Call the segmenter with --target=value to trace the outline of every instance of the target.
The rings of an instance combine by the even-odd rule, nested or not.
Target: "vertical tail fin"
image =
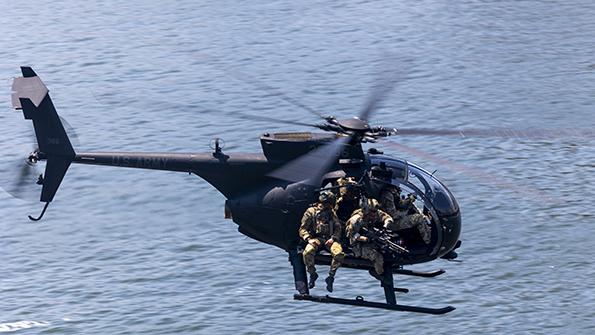
[[[45,202],[51,202],[70,164],[75,156],[75,152],[51,100],[46,86],[30,67],[21,67],[23,77],[15,78],[12,87],[12,101],[14,109],[22,109],[25,119],[32,120],[37,140],[40,157],[46,157],[47,161],[42,191],[40,201]]]

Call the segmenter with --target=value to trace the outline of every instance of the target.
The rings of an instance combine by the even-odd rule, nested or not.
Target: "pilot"
[[[414,194],[410,194],[406,197],[401,197],[399,188],[392,185],[387,187],[381,194],[381,206],[387,213],[393,217],[394,223],[385,228],[396,231],[412,228],[416,228],[425,244],[429,244],[431,241],[431,227],[429,223],[429,219],[418,211],[415,207],[414,203],[417,198]]]
[[[396,207],[396,212],[394,218],[394,226],[387,229],[396,230],[396,231],[410,228],[416,228],[425,244],[429,244],[431,241],[431,227],[429,217],[418,212],[420,211],[415,207],[414,203],[417,198],[414,194],[410,194],[406,197],[402,197],[398,198],[398,204]]]
[[[315,267],[315,254],[321,247],[325,247],[332,254],[332,260],[328,276],[325,281],[329,292],[333,292],[333,285],[335,273],[340,266],[345,256],[342,248],[339,242],[342,234],[341,225],[333,209],[335,204],[335,197],[333,193],[329,191],[325,191],[320,194],[318,203],[306,210],[302,218],[299,233],[300,238],[307,242],[306,246],[303,253],[303,257],[306,269],[310,276],[309,284],[309,288],[313,288],[318,277]]]
[[[418,212],[414,205],[416,199],[415,195],[411,194],[406,197],[401,198],[401,190],[398,186],[391,183],[392,175],[392,171],[381,165],[373,167],[370,176],[370,182],[379,193],[378,197],[381,209],[390,215],[393,219],[393,223],[385,228],[396,231],[412,228],[416,228],[425,244],[429,244],[431,240],[431,227],[426,216]]]
[[[351,216],[354,211],[359,208],[360,194],[359,188],[357,183],[354,177],[345,177],[343,178],[339,178],[337,181],[338,186],[340,186],[339,191],[339,197],[335,206],[335,211],[338,217],[344,225]]]
[[[379,205],[378,200],[362,198],[360,202],[360,209],[355,211],[347,223],[347,235],[352,249],[356,257],[360,257],[372,261],[375,268],[369,272],[370,274],[381,281],[383,281],[382,276],[384,269],[384,259],[382,255],[371,242],[363,230],[374,228],[380,228],[393,224],[393,219],[386,213],[379,209]]]
[[[393,174],[392,169],[388,169],[384,163],[379,164],[381,165],[374,165],[368,170],[364,176],[364,184],[366,189],[366,193],[370,198],[380,199],[380,196],[386,185],[391,183],[392,175]]]

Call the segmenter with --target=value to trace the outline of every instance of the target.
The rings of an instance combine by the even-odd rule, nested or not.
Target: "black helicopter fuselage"
[[[241,233],[256,240],[288,250],[296,247],[299,242],[297,233],[303,212],[315,201],[318,187],[302,182],[289,182],[268,176],[273,171],[296,158],[332,141],[334,136],[312,133],[285,133],[272,135],[266,134],[261,137],[263,154],[238,153],[228,154],[218,149],[210,153],[163,153],[119,152],[77,153],[72,163],[187,172],[195,174],[208,182],[226,197],[225,206],[225,216],[238,224]],[[410,264],[424,262],[440,257],[454,248],[460,234],[461,216],[456,200],[443,184],[430,174],[410,163],[379,154],[365,153],[361,161],[344,161],[340,158],[328,171],[327,180],[346,175],[360,177],[373,165],[384,164],[396,172],[394,182],[403,185],[408,185],[421,198],[438,222],[434,230],[432,247],[427,251],[403,257],[402,264]],[[343,156],[352,157],[352,150],[361,150],[361,145],[353,146],[345,143]]]
[[[299,293],[294,299],[372,307],[443,315],[455,309],[451,306],[436,309],[396,304],[395,292],[407,290],[394,287],[393,273],[433,278],[445,271],[419,272],[402,269],[402,265],[427,262],[443,256],[448,259],[455,259],[461,227],[461,216],[459,207],[453,195],[434,175],[407,161],[384,155],[379,150],[371,149],[364,153],[361,143],[370,142],[394,134],[397,130],[380,127],[370,127],[367,120],[381,98],[388,91],[384,89],[370,101],[357,118],[342,120],[321,116],[326,122],[312,127],[335,133],[319,134],[311,132],[266,134],[261,137],[262,154],[223,153],[217,138],[213,152],[207,153],[83,152],[76,152],[53,105],[46,86],[30,67],[21,67],[22,77],[15,78],[12,87],[12,104],[15,109],[22,110],[25,119],[32,120],[38,146],[25,160],[25,168],[42,160],[46,161],[45,173],[36,177],[36,183],[42,185],[40,201],[46,203],[39,217],[28,216],[31,221],[38,221],[45,215],[71,163],[184,172],[197,175],[211,184],[225,196],[224,215],[238,224],[240,232],[256,240],[279,247],[288,252],[289,260],[292,265],[296,289]],[[336,189],[340,177],[354,177],[357,181],[357,190],[365,197],[378,198],[389,182],[414,196],[410,197],[403,218],[423,218],[424,224],[431,224],[431,242],[425,234],[421,243],[414,242],[417,230],[426,228],[401,226],[397,232],[400,242],[407,243],[406,252],[384,259],[384,273],[381,281],[387,304],[368,302],[361,299],[349,300],[309,295],[309,288],[313,288],[313,277],[308,281],[305,264],[299,249],[298,229],[304,211],[315,202],[320,191],[330,185]],[[345,257],[342,267],[373,270],[371,262],[353,254]],[[316,259],[317,264],[330,264],[329,255],[321,252]],[[31,174],[26,169],[21,175],[21,179]],[[378,179],[375,172],[380,171],[384,178]],[[327,290],[332,291],[332,283],[327,282]]]

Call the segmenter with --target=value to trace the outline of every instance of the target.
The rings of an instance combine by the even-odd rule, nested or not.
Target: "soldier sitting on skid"
[[[342,248],[339,242],[342,234],[341,225],[333,209],[335,202],[335,197],[333,193],[329,191],[325,191],[320,194],[318,203],[306,210],[302,218],[299,233],[300,238],[308,243],[304,250],[303,257],[306,269],[310,276],[309,284],[309,288],[313,288],[318,277],[315,267],[315,255],[322,245],[331,252],[332,260],[328,276],[325,281],[329,292],[333,292],[333,285],[335,273],[340,266],[345,256]]]
[[[386,166],[380,165],[372,168],[369,176],[370,184],[374,185],[374,189],[378,190],[378,197],[381,209],[390,215],[395,222],[386,228],[396,231],[412,228],[416,228],[425,244],[429,244],[431,240],[431,229],[428,218],[424,215],[419,213],[414,204],[416,199],[415,195],[411,194],[403,198],[401,196],[401,190],[398,186],[391,183],[392,175],[392,170],[386,168]],[[414,213],[409,214],[410,209],[414,209]]]
[[[382,228],[393,224],[393,219],[386,213],[379,209],[379,205],[378,200],[362,198],[360,202],[361,208],[355,211],[347,223],[347,236],[349,240],[351,249],[356,257],[360,257],[372,261],[374,266],[374,270],[370,270],[370,274],[382,282],[382,275],[384,271],[384,259],[382,255],[362,230],[369,230],[372,228]]]

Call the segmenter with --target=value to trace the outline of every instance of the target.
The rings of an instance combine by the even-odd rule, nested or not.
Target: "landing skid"
[[[438,315],[445,314],[456,309],[452,306],[448,306],[443,308],[430,308],[414,306],[394,304],[383,303],[367,301],[361,296],[356,297],[356,299],[350,299],[336,298],[328,296],[319,296],[295,294],[294,296],[294,300],[302,300],[323,303],[341,304],[345,305],[358,306],[383,309],[397,311],[413,312],[420,313]]]
[[[337,304],[366,307],[397,311],[401,311],[421,313],[437,315],[445,314],[456,309],[450,305],[442,308],[430,308],[397,304],[396,293],[409,293],[408,289],[399,287],[395,287],[393,275],[405,275],[429,278],[438,276],[446,272],[442,269],[428,272],[423,272],[403,269],[401,266],[394,266],[390,262],[385,262],[382,278],[377,275],[373,275],[376,279],[381,280],[379,285],[383,288],[385,295],[386,303],[365,301],[363,297],[359,296],[355,299],[350,299],[336,298],[328,296],[320,296],[310,295],[307,283],[307,276],[302,256],[297,250],[289,250],[289,259],[292,264],[296,289],[299,293],[294,295],[294,300],[312,301],[312,302]]]
[[[410,270],[402,269],[394,269],[393,272],[394,274],[405,275],[420,277],[429,278],[436,277],[446,272],[442,269],[428,272],[423,272]]]

